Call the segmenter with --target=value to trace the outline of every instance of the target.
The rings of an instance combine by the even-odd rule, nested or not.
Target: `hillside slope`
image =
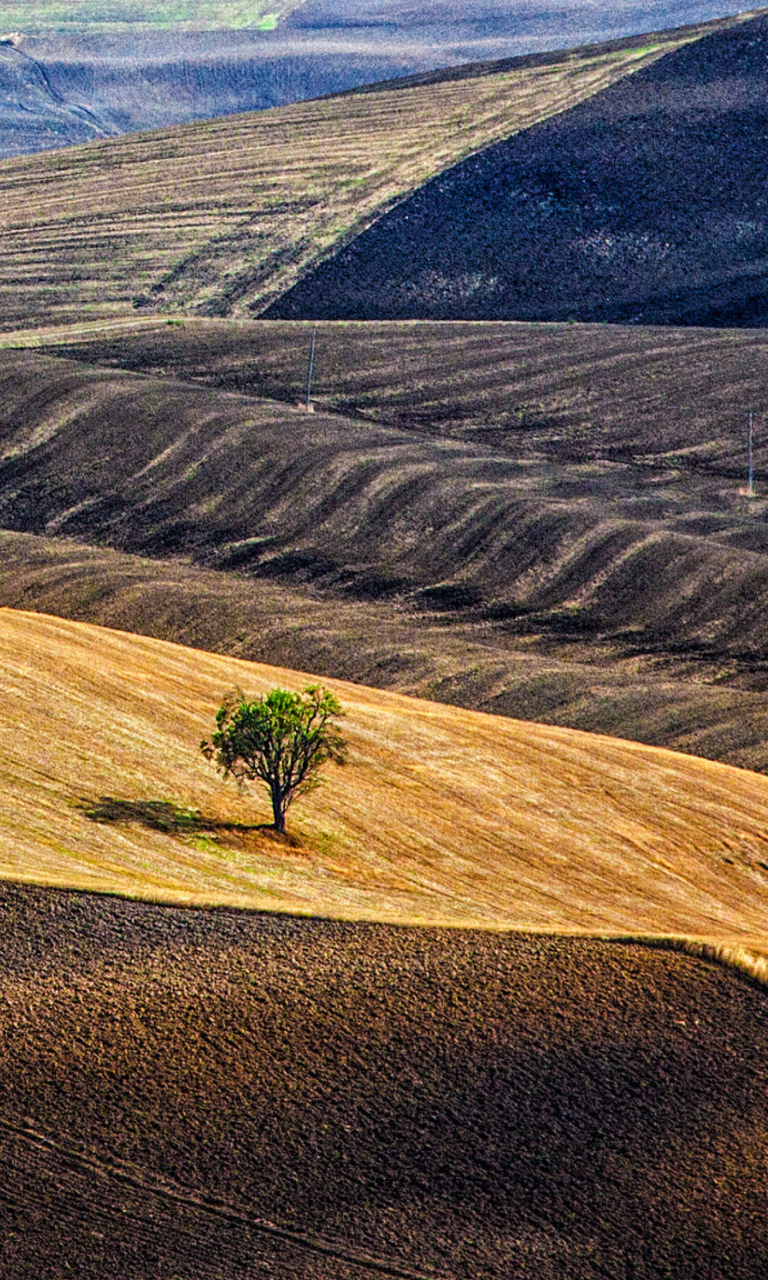
[[[197,750],[224,692],[238,683],[254,695],[278,684],[301,688],[308,677],[58,619],[6,610],[0,612],[4,737],[10,745],[0,801],[0,877],[111,892],[158,901],[232,904],[340,918],[463,924],[564,932],[692,936],[725,945],[767,950],[768,834],[765,823],[768,780],[749,772],[619,740],[491,717],[341,683],[332,684],[346,710],[350,763],[329,771],[327,785],[291,813],[295,847],[278,846],[263,825],[269,818],[264,797],[243,797],[220,781]],[[45,736],[37,730],[44,707]]]
[[[763,176],[768,162],[766,112],[768,19],[762,15],[738,27],[717,31],[676,51],[560,115],[498,143],[432,180],[271,306],[268,315],[363,319],[408,317],[600,321],[649,324],[764,325],[768,316],[768,227]]]
[[[339,97],[270,112],[117,139],[66,152],[16,159],[0,165],[0,223],[5,247],[0,274],[0,324],[7,328],[73,321],[129,313],[133,307],[193,311],[211,315],[261,313],[319,259],[362,230],[411,191],[465,157],[574,105],[710,29],[704,26],[474,69],[430,83]],[[743,15],[718,24],[725,27],[744,20]]]
[[[0,95],[0,158],[63,147],[92,138],[269,108],[431,69],[613,39],[648,28],[664,28],[711,19],[717,7],[697,2],[624,6],[620,10],[576,7],[533,11],[508,0],[473,0],[458,7],[445,3],[415,11],[398,4],[356,0],[351,10],[339,4],[301,4],[291,12],[289,1],[261,6],[223,3],[138,6],[62,5],[24,0],[0,4],[0,30],[9,32],[7,45],[25,65],[17,69],[15,91]],[[47,90],[41,94],[35,79],[43,79]]]
[[[52,83],[44,67],[21,51],[14,43],[0,38],[0,157],[70,145],[110,136],[117,132],[112,122],[93,108],[67,100]]]
[[[615,943],[301,920],[241,912],[160,907],[112,898],[0,885],[0,1185],[4,1226],[0,1258],[4,1280],[52,1277],[203,1280],[266,1275],[282,1280],[373,1280],[378,1275],[453,1280],[650,1280],[711,1274],[723,1280],[754,1280],[768,1265],[765,1213],[766,997],[736,975],[685,956]]]
[[[638,638],[555,636],[545,630],[546,617],[526,631],[454,614],[405,609],[392,601],[333,600],[309,586],[291,585],[220,571],[206,571],[179,560],[149,560],[56,538],[0,533],[0,605],[84,621],[249,660],[318,673],[470,709],[618,736],[768,773],[768,675],[761,659],[674,646],[644,649]]]
[[[258,31],[194,33],[175,30],[97,38],[50,34],[36,38],[15,34],[0,45],[0,134],[0,158],[65,147],[96,138],[269,108],[423,70],[436,64],[420,49],[399,52],[326,46],[316,49],[299,40],[277,41]]]
[[[757,504],[746,504],[725,458],[734,441],[724,423],[701,462],[684,447],[668,452],[659,438],[646,440],[650,458],[579,457],[570,464],[540,448],[511,457],[477,442],[437,438],[331,414],[308,415],[293,407],[167,379],[99,369],[30,353],[3,352],[0,358],[0,528],[67,536],[155,556],[184,555],[206,565],[296,582],[312,582],[343,596],[402,598],[410,607],[467,613],[530,630],[533,622],[557,633],[628,635],[641,644],[667,643],[756,656],[766,647],[766,556]]]

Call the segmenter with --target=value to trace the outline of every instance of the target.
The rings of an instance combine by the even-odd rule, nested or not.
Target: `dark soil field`
[[[304,324],[197,322],[64,348],[77,364],[10,352],[3,354],[6,458],[0,477],[4,526],[45,536],[4,538],[0,547],[3,603],[101,623],[261,661],[274,662],[510,715],[617,734],[763,770],[768,766],[765,726],[765,444],[762,389],[768,370],[764,340],[758,332],[507,325],[318,325],[312,416],[293,408],[304,386],[310,332]],[[745,499],[747,404],[755,407],[757,499]],[[138,562],[51,540],[66,533],[154,556]],[[150,378],[104,370],[104,364],[147,372]],[[124,421],[133,423],[127,451]]]
[[[763,322],[763,106],[768,18],[460,70],[272,112],[118,139],[0,164],[0,345],[54,343],[49,351],[0,350],[0,602],[1,622],[5,766],[0,781],[0,1273],[4,1280],[365,1280],[754,1280],[768,1271],[765,1207],[767,1107],[765,777],[616,740],[626,736],[768,773],[768,347],[755,325]],[[303,670],[343,678],[351,763],[291,819],[291,844],[277,846],[256,796],[237,795],[205,767],[196,746],[228,681],[299,687]],[[567,324],[318,324],[312,414],[302,408],[311,326],[292,322],[222,322],[197,316],[357,314],[357,247],[369,255],[364,315],[516,315],[517,275],[528,273],[536,316],[679,320],[687,329]],[[365,690],[360,684],[616,736],[594,739]],[[224,658],[40,616],[43,611],[213,650]],[[90,322],[126,325],[139,312],[136,332],[83,339]],[[755,494],[745,493],[748,414],[755,426]],[[321,0],[297,9],[292,29],[329,20]]]
[[[3,467],[0,471],[0,522],[10,530],[70,536],[160,557],[179,553],[216,568],[246,570],[266,577],[319,584],[357,598],[404,597],[413,606],[473,612],[511,624],[551,612],[555,630],[596,634],[606,629],[700,645],[707,635],[723,649],[760,651],[764,641],[762,503],[739,496],[739,471],[726,459],[744,444],[722,429],[699,450],[667,449],[646,439],[640,458],[591,457],[566,462],[556,450],[521,451],[515,456],[475,442],[438,438],[333,414],[318,413],[162,378],[96,369],[36,354],[4,352],[1,359]]]
[[[210,1280],[263,1276],[359,1280],[366,1276],[647,1280],[705,1277],[752,1280],[768,1266],[764,1205],[767,1053],[765,995],[737,974],[679,954],[618,943],[332,923],[223,911],[198,912],[7,884],[2,891],[2,1124],[2,1275],[9,1280],[55,1277]]]
[[[239,657],[308,671],[487,712],[608,734],[682,751],[768,773],[766,718],[768,672],[764,658],[675,646],[644,647],[639,637],[588,638],[552,631],[541,616],[526,633],[498,623],[421,609],[408,611],[396,602],[340,599],[308,585],[289,585],[229,572],[206,571],[181,561],[150,560],[47,537],[6,533],[0,534],[0,605],[55,614]]]
[[[551,119],[492,146],[431,180],[270,306],[266,314],[283,317],[567,320],[708,325],[765,325],[768,312],[766,273],[768,234],[765,205],[767,20],[763,15],[737,27],[707,35]]]

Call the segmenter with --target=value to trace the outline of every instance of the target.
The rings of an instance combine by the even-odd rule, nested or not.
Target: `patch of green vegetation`
[[[29,32],[55,29],[69,31],[93,28],[103,31],[180,28],[204,30],[253,28],[272,31],[283,16],[297,6],[298,0],[256,0],[246,4],[239,0],[113,0],[37,0],[0,0],[0,30]]]

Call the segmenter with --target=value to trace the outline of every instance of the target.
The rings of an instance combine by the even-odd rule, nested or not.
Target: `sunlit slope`
[[[148,307],[222,315],[236,312],[259,314],[327,252],[335,249],[418,186],[466,156],[564,110],[651,61],[715,28],[707,24],[609,45],[520,60],[497,72],[488,65],[435,82],[351,95],[117,139],[59,153],[14,159],[0,167],[0,218],[4,249],[0,276],[0,324],[9,328],[109,317]]]
[[[510,634],[506,625],[478,622],[408,610],[396,602],[329,599],[310,587],[292,586],[238,574],[204,570],[179,560],[152,560],[54,538],[0,532],[0,605],[40,612],[200,648],[241,659],[314,672],[464,708],[630,739],[768,774],[768,700],[761,662],[725,655],[639,653],[631,642],[583,641]]]
[[[626,742],[486,716],[336,682],[331,683],[348,711],[349,766],[328,771],[327,786],[292,811],[292,828],[301,846],[286,850],[257,828],[269,815],[261,797],[242,798],[219,781],[196,750],[223,691],[238,683],[254,695],[278,683],[300,688],[306,677],[81,624],[5,610],[0,613],[4,734],[7,745],[0,804],[0,873],[4,878],[104,890],[161,900],[231,904],[350,918],[476,924],[562,931],[688,935],[761,947],[768,938],[768,780],[744,771]]]

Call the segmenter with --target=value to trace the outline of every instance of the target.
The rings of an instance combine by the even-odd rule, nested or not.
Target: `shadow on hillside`
[[[249,824],[225,821],[203,815],[199,810],[178,805],[166,800],[130,800],[109,796],[101,796],[97,799],[82,797],[75,802],[78,809],[91,821],[107,824],[136,824],[167,834],[182,836],[202,835],[214,839],[224,835],[229,839],[256,834],[293,847],[300,843],[290,836],[282,836],[269,824]]]

